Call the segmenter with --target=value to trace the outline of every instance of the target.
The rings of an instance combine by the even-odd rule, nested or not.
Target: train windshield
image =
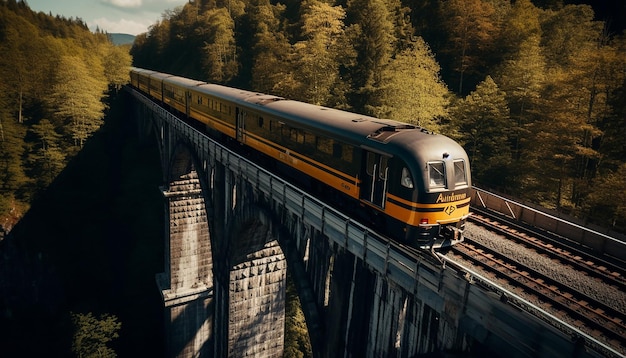
[[[445,163],[442,161],[438,162],[429,162],[428,165],[429,170],[428,171],[430,188],[446,188]]]
[[[461,159],[459,160],[455,160],[454,163],[455,185],[458,186],[467,185],[467,181],[465,161]]]

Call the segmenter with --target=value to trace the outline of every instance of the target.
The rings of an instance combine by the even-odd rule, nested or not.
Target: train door
[[[363,179],[360,193],[362,199],[382,208],[384,208],[386,196],[389,170],[388,165],[389,157],[385,155],[369,151],[365,151],[365,155],[364,168],[362,168],[362,177]]]
[[[245,143],[245,115],[246,115],[245,111],[241,109],[238,107],[236,107],[236,136],[238,141],[243,143],[244,141]]]
[[[192,116],[191,115],[191,104],[193,97],[191,92],[190,91],[186,91],[180,95],[180,98],[184,100],[185,110],[185,115],[188,117]]]

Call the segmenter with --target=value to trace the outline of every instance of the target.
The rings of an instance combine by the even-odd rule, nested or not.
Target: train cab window
[[[405,167],[403,167],[401,177],[401,185],[407,188],[412,189],[414,186],[409,170]]]
[[[430,188],[445,188],[445,162],[429,162],[428,164],[429,182]]]
[[[459,186],[462,185],[466,185],[467,183],[466,173],[465,168],[465,161],[463,160],[456,160],[455,159],[454,164],[455,184]]]

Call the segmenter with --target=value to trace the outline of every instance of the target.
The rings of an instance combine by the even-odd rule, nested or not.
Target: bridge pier
[[[165,246],[166,255],[165,260],[167,270],[156,278],[163,296],[165,315],[166,344],[169,356],[186,356],[210,350],[210,338],[212,334],[212,323],[213,285],[210,235],[208,230],[205,200],[194,169],[169,183],[169,188],[162,191],[166,200],[166,208],[169,219],[166,226],[168,231]]]

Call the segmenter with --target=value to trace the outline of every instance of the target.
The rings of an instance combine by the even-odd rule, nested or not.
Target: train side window
[[[445,166],[444,162],[428,162],[428,168],[430,188],[445,188]]]
[[[463,160],[455,160],[454,163],[455,185],[466,185],[467,183],[466,173],[465,168],[465,161]]]
[[[343,144],[343,150],[342,159],[344,162],[352,164],[353,162],[354,155],[354,151],[355,151],[353,146],[347,144]]]
[[[379,178],[382,180],[387,180],[387,176],[388,172],[387,167],[388,169],[388,160],[389,158],[383,155],[381,155],[379,163]]]
[[[405,167],[402,168],[401,181],[401,185],[405,187],[410,189],[414,188],[414,186],[409,170]]]
[[[374,153],[368,152],[367,151],[367,156],[366,171],[369,176],[373,176],[374,174],[374,170],[376,163],[376,157]]]
[[[264,118],[262,117],[258,117],[258,126],[259,128],[263,128],[264,120]]]
[[[316,136],[313,134],[307,131],[305,131],[305,138],[304,140],[306,145],[312,148],[315,148],[316,142]]]
[[[332,154],[333,147],[332,146],[333,142],[331,139],[323,137],[318,137],[317,144],[317,148],[322,152],[328,154]]]

